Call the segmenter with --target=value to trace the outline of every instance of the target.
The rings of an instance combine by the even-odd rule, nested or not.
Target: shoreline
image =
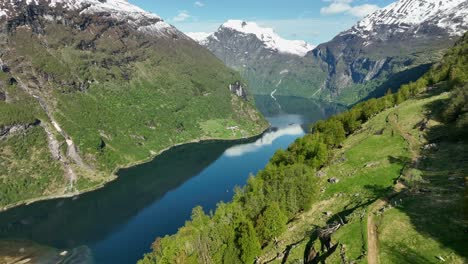
[[[110,183],[118,179],[117,172],[123,169],[127,169],[143,164],[150,162],[165,152],[173,148],[189,144],[208,142],[213,141],[224,142],[228,142],[246,140],[251,139],[262,136],[266,132],[271,129],[271,125],[270,125],[260,133],[249,137],[245,137],[233,139],[217,138],[194,139],[186,142],[178,143],[162,149],[155,154],[150,156],[149,158],[138,161],[133,162],[129,164],[117,167],[105,181],[92,187],[77,192],[60,194],[45,196],[34,198],[29,199],[7,205],[0,208],[0,213],[3,213],[11,209],[22,206],[26,206],[38,202],[59,199],[63,199],[75,197],[83,194],[99,190],[99,189],[104,188]]]

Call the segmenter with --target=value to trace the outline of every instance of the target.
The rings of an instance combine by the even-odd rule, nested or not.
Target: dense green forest
[[[364,159],[365,153],[371,157],[379,154],[365,152],[373,148],[382,149],[394,147],[394,153],[411,152],[411,142],[404,146],[409,132],[401,133],[401,137],[393,137],[397,132],[406,129],[407,124],[394,122],[393,118],[398,119],[398,114],[391,111],[399,111],[406,114],[412,106],[427,104],[435,98],[441,103],[432,111],[440,113],[440,122],[446,134],[443,138],[454,139],[461,141],[466,140],[468,121],[468,35],[465,35],[451,50],[420,79],[402,86],[398,91],[388,90],[385,96],[360,103],[349,110],[324,121],[320,121],[310,128],[310,133],[294,142],[287,150],[279,150],[264,169],[248,180],[246,186],[236,189],[232,202],[219,204],[216,211],[206,214],[201,207],[193,208],[192,219],[174,235],[156,239],[152,246],[153,252],[146,254],[140,263],[252,263],[271,252],[276,252],[279,247],[278,238],[283,237],[292,232],[288,224],[304,218],[304,212],[311,211],[313,215],[322,214],[320,206],[327,201],[322,200],[322,192],[333,192],[333,186],[328,190],[322,190],[326,183],[316,175],[335,164],[337,159],[344,159],[337,155],[357,138],[366,134],[370,124],[381,122],[394,125],[390,133],[384,127],[378,131],[374,131],[356,144],[363,149],[352,157]],[[360,224],[351,220],[354,214],[333,215],[334,223],[349,224],[349,230],[358,229]],[[388,187],[393,185],[390,179],[383,191],[374,190],[375,199],[365,204],[368,205],[377,199],[389,194]],[[397,173],[404,172],[410,161],[394,161],[396,167],[389,167]],[[366,140],[374,140],[373,136],[382,135],[388,133],[388,142],[382,139],[366,147]],[[417,182],[414,175],[410,177],[400,179],[410,189],[412,183]],[[349,254],[361,261],[365,254],[358,249],[355,253],[352,249]],[[347,188],[361,188],[357,186],[334,185],[343,187],[335,196]],[[355,164],[351,164],[350,170],[357,171],[363,168]],[[415,258],[413,262],[409,259],[407,263],[425,263]],[[371,168],[379,164],[367,163],[364,167]],[[434,91],[445,94],[431,97]],[[422,111],[408,114],[408,118]],[[391,112],[385,119],[381,115]],[[365,184],[356,179],[356,184]],[[361,237],[357,233],[350,237]],[[342,258],[346,250],[342,247]],[[439,100],[448,94],[447,99]],[[382,174],[391,172],[382,170]],[[364,241],[363,248],[367,248]],[[397,159],[407,160],[403,157]]]

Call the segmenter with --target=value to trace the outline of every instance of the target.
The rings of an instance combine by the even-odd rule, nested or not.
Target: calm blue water
[[[228,201],[232,198],[234,186],[243,186],[250,174],[255,174],[264,167],[275,151],[279,148],[285,148],[299,136],[303,135],[303,130],[297,127],[289,132],[290,134],[280,135],[281,131],[265,134],[267,144],[263,144],[262,139],[255,143],[249,143],[238,145],[230,149],[199,173],[177,188],[169,191],[160,199],[149,205],[101,241],[91,244],[90,246],[98,263],[131,263],[140,258],[143,252],[148,251],[148,246],[154,241],[155,237],[175,233],[189,218],[193,207],[200,205],[207,211],[215,209],[216,205],[219,201]],[[276,137],[275,133],[279,136],[271,141],[268,137]],[[129,174],[123,177],[131,177]]]
[[[296,97],[289,110],[286,103],[293,101],[282,97],[283,107],[267,98],[258,98],[257,101],[266,103],[259,106],[268,118],[274,129],[255,139],[227,142],[205,142],[180,146],[163,153],[151,162],[118,172],[119,178],[102,189],[82,195],[74,199],[60,199],[41,202],[19,207],[0,214],[0,239],[23,239],[32,240],[38,243],[62,249],[69,249],[84,245],[89,248],[95,263],[114,264],[134,263],[150,250],[151,243],[158,237],[175,233],[190,217],[192,208],[200,204],[206,211],[214,210],[220,201],[228,202],[232,198],[234,186],[243,186],[250,174],[255,174],[264,167],[277,149],[285,148],[304,133],[303,127],[327,116],[341,109],[318,103],[299,102]]]

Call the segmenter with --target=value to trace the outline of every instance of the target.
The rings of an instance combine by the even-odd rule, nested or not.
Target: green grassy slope
[[[395,108],[384,111],[363,126],[361,130],[344,141],[343,148],[333,154],[338,158],[322,170],[325,175],[319,183],[323,191],[320,196],[317,206],[299,216],[296,221],[290,222],[287,228],[294,231],[277,238],[285,245],[300,243],[290,251],[287,263],[293,263],[303,259],[306,245],[314,242],[317,251],[321,245],[314,232],[315,227],[322,227],[336,220],[338,215],[347,222],[332,237],[332,243],[339,246],[332,253],[322,252],[327,263],[342,263],[341,251],[349,262],[368,263],[368,216],[372,216],[377,230],[379,263],[440,263],[439,256],[451,263],[465,263],[468,257],[464,251],[468,243],[463,231],[467,225],[463,207],[466,203],[465,190],[465,178],[468,168],[466,164],[467,147],[466,143],[442,140],[437,143],[437,149],[426,151],[420,151],[428,142],[432,142],[432,133],[450,133],[446,128],[441,128],[439,123],[427,115],[427,110],[448,98],[448,92],[432,96],[422,96],[408,101]],[[273,259],[286,248],[267,248],[263,255],[264,259]],[[429,118],[429,129],[420,132],[419,124]],[[326,182],[331,176],[340,180],[336,185]],[[271,263],[282,263],[283,259],[279,258]],[[416,163],[412,161],[413,155],[417,156]],[[450,157],[457,152],[457,158]],[[327,216],[326,211],[332,214]]]
[[[111,179],[116,169],[145,161],[171,146],[192,141],[215,138],[224,139],[233,139],[257,135],[267,127],[267,123],[254,107],[252,99],[246,101],[232,94],[228,88],[231,83],[241,80],[240,75],[225,66],[211,54],[192,41],[184,38],[156,37],[135,32],[124,24],[105,23],[98,17],[88,18],[77,16],[73,22],[78,24],[86,20],[87,26],[82,29],[57,23],[36,15],[29,26],[16,27],[12,30],[5,27],[0,33],[0,45],[3,51],[2,62],[8,66],[1,74],[0,92],[7,100],[0,100],[0,129],[17,125],[27,125],[37,121],[33,129],[12,133],[0,141],[1,149],[0,161],[4,164],[0,178],[4,182],[0,185],[5,191],[0,198],[0,207],[17,202],[42,197],[69,194],[91,189]],[[51,142],[49,135],[53,139],[59,158],[53,158],[47,147]],[[34,174],[30,174],[21,160],[29,160],[32,168],[36,169]],[[25,154],[20,156],[17,149],[25,149]]]

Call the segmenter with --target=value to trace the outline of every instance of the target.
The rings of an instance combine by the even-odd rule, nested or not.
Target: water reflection
[[[267,145],[272,145],[275,140],[281,137],[286,136],[299,136],[304,134],[304,129],[299,125],[291,125],[286,127],[277,129],[273,128],[273,130],[264,134],[261,138],[252,143],[243,144],[234,146],[226,150],[224,154],[229,157],[233,157],[245,155],[247,153],[255,152],[259,150],[263,147]]]
[[[268,118],[273,127],[283,127],[292,123],[297,124],[301,124],[305,126],[312,124],[318,120],[323,119],[329,116],[347,109],[344,106],[306,98],[289,96],[275,96],[276,101],[272,99],[270,95],[256,95],[255,100],[257,108]]]

